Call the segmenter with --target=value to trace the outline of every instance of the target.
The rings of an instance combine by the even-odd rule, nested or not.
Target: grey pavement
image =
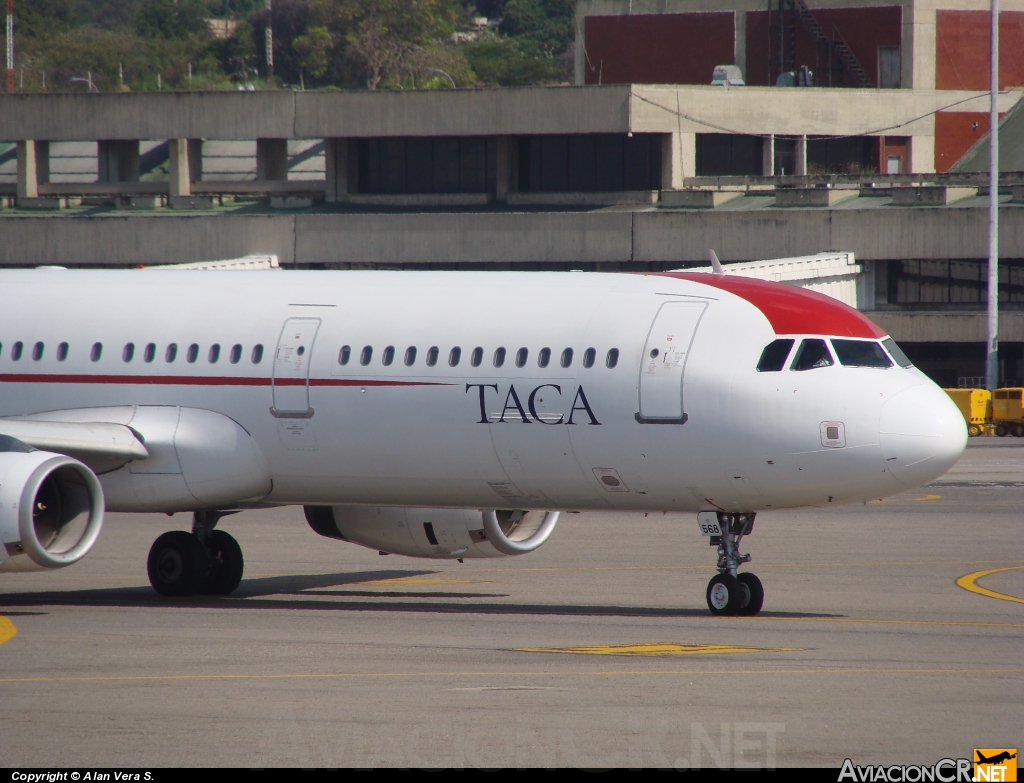
[[[1023,738],[1024,544],[1023,442],[981,438],[943,481],[892,499],[853,507],[763,513],[743,547],[766,588],[765,609],[758,618],[710,617],[703,597],[715,556],[689,515],[567,514],[546,546],[526,557],[453,563],[389,556],[314,535],[296,508],[245,512],[222,521],[246,551],[246,576],[236,595],[225,599],[160,600],[147,584],[144,561],[151,542],[165,529],[188,527],[187,516],[111,514],[95,551],[80,564],[59,572],[0,576],[0,613],[18,628],[0,647],[0,757],[5,765],[446,766],[713,767],[866,764],[932,764],[944,757],[968,757],[974,747],[1020,747]],[[957,586],[959,577],[985,570],[976,583],[988,596]],[[609,654],[525,649],[590,647]],[[630,656],[612,645],[673,645],[633,649]]]

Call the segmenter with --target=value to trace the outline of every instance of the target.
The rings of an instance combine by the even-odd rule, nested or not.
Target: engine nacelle
[[[85,464],[66,456],[38,450],[12,438],[0,436],[0,571],[25,571],[59,568],[73,564],[85,556],[97,540],[103,523],[104,501],[102,489],[96,475]]]
[[[510,556],[533,551],[548,539],[558,521],[559,513],[551,511],[511,511],[345,506],[304,506],[306,518],[312,529],[320,535],[354,543],[383,552],[418,557],[445,559]]]

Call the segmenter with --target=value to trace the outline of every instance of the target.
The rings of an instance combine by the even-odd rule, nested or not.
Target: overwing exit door
[[[695,332],[706,307],[706,302],[690,301],[673,301],[664,303],[659,309],[648,335],[642,359],[639,389],[639,412],[635,418],[642,423],[685,423],[686,419],[683,404],[683,374]]]
[[[272,384],[273,404],[270,410],[273,415],[280,418],[310,418],[314,412],[309,403],[309,372],[313,347],[321,319],[309,319],[293,318],[286,321],[279,338],[274,360]]]

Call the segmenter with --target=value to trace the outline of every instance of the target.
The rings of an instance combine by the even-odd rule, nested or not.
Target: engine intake
[[[90,551],[101,531],[104,514],[103,492],[96,475],[85,464],[66,456],[37,450],[12,438],[0,437],[0,571],[22,571],[61,568],[79,561]]]
[[[386,553],[441,559],[498,557],[522,554],[535,550],[549,538],[558,520],[559,513],[550,511],[529,511],[440,509],[345,506],[305,506],[304,511],[310,527],[320,535],[354,543]]]

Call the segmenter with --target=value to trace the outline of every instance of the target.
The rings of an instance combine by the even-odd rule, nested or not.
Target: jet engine
[[[0,435],[0,571],[25,571],[60,568],[75,563],[88,553],[98,538],[103,523],[104,500],[101,486],[95,474],[85,465],[70,457],[35,449],[11,437]]]
[[[350,542],[386,553],[438,559],[453,559],[518,555],[535,550],[549,538],[558,520],[559,513],[554,511],[484,510],[340,506],[304,506],[306,519],[314,531],[323,536]]]

